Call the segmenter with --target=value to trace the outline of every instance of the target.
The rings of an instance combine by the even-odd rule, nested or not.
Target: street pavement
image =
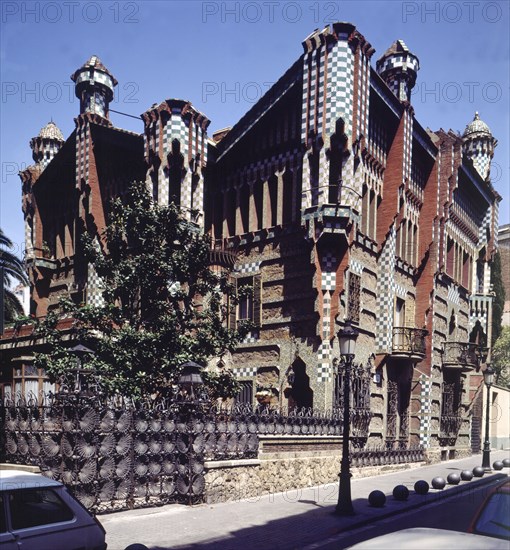
[[[468,499],[470,491],[482,484],[486,484],[497,476],[504,477],[510,473],[508,468],[453,486],[447,485],[444,490],[431,489],[427,495],[418,495],[413,490],[415,482],[422,479],[430,483],[436,475],[446,479],[449,473],[473,468],[481,464],[482,455],[475,455],[468,458],[443,462],[370,477],[352,479],[352,497],[355,515],[346,517],[335,516],[334,511],[338,495],[338,483],[277,493],[269,494],[233,502],[200,505],[191,507],[175,504],[154,508],[113,513],[98,516],[107,533],[108,550],[123,550],[132,543],[141,543],[152,550],[173,549],[241,549],[245,550],[270,549],[304,549],[313,550],[325,542],[337,540],[341,533],[395,516],[395,531],[399,528],[398,515],[463,492]],[[387,495],[386,505],[380,509],[368,505],[368,496],[373,489],[379,489]],[[401,483],[411,491],[408,500],[403,502],[395,500],[392,495],[393,488]],[[491,462],[510,457],[510,451],[492,451]]]

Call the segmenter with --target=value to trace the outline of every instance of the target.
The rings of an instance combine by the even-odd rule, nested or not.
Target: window
[[[256,275],[234,279],[238,298],[236,317],[235,321],[249,320],[253,322],[256,327],[261,326],[261,303],[262,281],[261,273]],[[230,324],[231,327],[235,326],[233,318]]]
[[[355,323],[359,323],[360,319],[360,297],[361,277],[358,275],[353,273],[349,273],[348,282],[348,319]]]
[[[11,522],[13,530],[23,529],[43,525],[69,521],[74,518],[74,514],[54,491],[50,489],[30,489],[28,490],[12,491],[9,495],[11,518]]]
[[[246,404],[251,405],[253,402],[253,381],[239,381],[240,389],[235,399],[236,403],[241,404]]]

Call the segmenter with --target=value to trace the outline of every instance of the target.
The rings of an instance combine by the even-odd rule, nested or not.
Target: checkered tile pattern
[[[480,138],[478,139],[471,140],[465,143],[464,148],[465,153],[472,159],[475,168],[483,179],[485,180],[489,173],[493,148],[489,140]]]
[[[328,59],[328,99],[325,116],[326,118],[326,127],[329,134],[333,133],[337,119],[341,117],[345,123],[345,133],[350,136],[352,132],[353,108],[352,100],[353,92],[354,66],[354,57],[347,40],[341,39],[332,45]]]
[[[355,259],[351,258],[349,264],[349,271],[357,275],[362,276],[363,271],[365,267],[362,263]]]
[[[378,266],[379,276],[377,282],[377,286],[379,310],[379,314],[376,321],[376,346],[379,352],[389,352],[392,345],[392,335],[395,289],[395,261],[396,235],[394,226],[392,226],[379,258]]]
[[[44,147],[41,153],[42,157],[40,163],[43,170],[44,170],[58,152],[62,144],[60,142],[52,140],[44,140]],[[49,151],[49,158],[47,158],[47,154]]]
[[[410,93],[404,73],[412,71],[417,72],[419,68],[418,60],[415,56],[403,52],[398,54],[388,56],[380,65],[378,62],[378,71],[396,96],[401,100],[409,100]]]
[[[432,380],[423,374],[420,377],[420,445],[428,446],[430,441],[431,421],[432,410],[431,405],[431,400]]]
[[[188,218],[191,219],[190,209],[197,210],[203,214],[204,208],[204,196],[202,170],[207,161],[207,137],[206,132],[189,114],[182,116],[180,108],[174,107],[169,118],[160,130],[161,120],[155,121],[146,136],[146,150],[148,155],[149,147],[158,155],[160,138],[163,140],[163,167],[166,166],[167,155],[172,151],[172,141],[176,139],[180,142],[180,152],[183,156],[186,173],[181,185],[180,204],[187,214]],[[169,183],[168,170],[162,169],[158,175],[158,204],[168,204],[169,198]],[[198,221],[199,225],[203,225],[204,216],[199,214]]]
[[[260,261],[251,262],[235,266],[234,271],[235,273],[239,274],[243,274],[258,273],[260,270],[261,261],[259,260]]]
[[[479,237],[479,245],[487,244],[487,229],[491,230],[491,225],[492,211],[489,206],[485,212],[481,226],[480,224],[478,239]]]
[[[480,323],[485,333],[487,330],[487,322],[488,318],[486,309],[482,310],[478,310],[470,309],[469,326],[470,332],[475,326],[478,320]]]
[[[303,163],[302,174],[303,172],[302,185],[301,209],[304,210],[312,205],[312,199],[310,189],[310,168],[308,155],[304,155],[303,159]]]
[[[395,282],[394,282],[393,286],[394,290],[394,294],[400,298],[405,299],[406,299],[407,295],[409,291],[407,288]]]
[[[77,163],[76,168],[76,187],[81,189],[81,181],[83,180],[88,184],[89,174],[89,153],[90,143],[89,145],[90,130],[88,124],[76,130],[76,159]]]
[[[112,78],[107,74],[97,70],[91,70],[89,66],[84,69],[76,78],[76,84],[86,81],[90,81],[92,83],[99,83],[104,85],[111,89],[112,93],[114,89],[114,84]]]
[[[33,223],[33,219],[29,216],[26,216],[24,223],[24,229],[25,243],[26,255],[25,259],[33,258],[34,254],[34,243],[32,239],[32,226],[34,231],[34,241],[35,239],[36,224]]]
[[[328,382],[331,378],[331,346],[329,341],[330,337],[331,323],[331,292],[335,290],[336,284],[336,271],[335,273],[337,259],[332,253],[325,253],[321,259],[321,286],[323,294],[323,304],[321,322],[321,337],[322,341],[318,350],[318,361],[317,378],[318,382]]]
[[[331,347],[328,341],[324,341],[319,345],[318,353],[317,382],[322,383],[330,381],[332,376],[331,351]]]
[[[255,377],[257,373],[257,367],[253,366],[248,366],[246,367],[233,367],[232,369],[232,373],[233,371],[235,377],[238,378]]]
[[[323,291],[323,307],[321,325],[322,323],[322,339],[325,341],[329,340],[330,332],[330,327],[331,305],[331,296],[330,291]]]
[[[88,268],[87,284],[86,301],[87,305],[95,306],[99,307],[104,305],[104,300],[102,296],[102,282],[100,278],[97,274],[93,265],[94,264],[89,263]]]
[[[355,172],[354,163],[354,155],[349,155],[349,157],[344,161],[342,166],[343,184],[341,195],[341,205],[353,206],[357,199],[356,195],[352,193],[351,189],[357,190],[358,180]],[[362,169],[361,162],[358,166],[358,170],[360,173]]]
[[[322,256],[321,261],[321,289],[324,291],[334,291],[336,286],[336,259],[334,255],[328,252]]]

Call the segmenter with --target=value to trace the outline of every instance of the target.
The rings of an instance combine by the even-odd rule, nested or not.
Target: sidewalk
[[[356,515],[349,517],[340,517],[333,515],[338,493],[338,483],[266,495],[235,502],[190,507],[174,504],[158,508],[121,512],[98,516],[107,532],[108,550],[122,550],[127,546],[136,542],[145,544],[149,548],[159,549],[168,548],[176,549],[201,548],[242,549],[301,548],[337,534],[342,531],[376,521],[473,488],[498,476],[502,477],[510,473],[508,468],[453,486],[447,485],[443,491],[431,489],[428,495],[415,495],[413,488],[416,481],[422,479],[430,484],[433,477],[440,476],[446,479],[449,473],[473,468],[481,464],[481,455],[371,477],[352,479],[352,498]],[[375,508],[368,505],[368,495],[375,488],[387,494],[386,505],[382,508]],[[400,484],[406,485],[410,491],[409,499],[404,502],[395,501],[392,496],[393,487]],[[496,451],[491,453],[491,463],[510,456],[509,451]]]

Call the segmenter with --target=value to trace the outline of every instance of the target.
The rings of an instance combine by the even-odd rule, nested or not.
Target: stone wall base
[[[449,446],[445,447],[431,447],[426,450],[427,459],[428,463],[436,463],[449,460],[465,458],[472,456],[473,453],[469,447],[458,447]]]
[[[297,500],[296,490],[307,487],[314,487],[338,482],[338,477],[340,469],[340,456],[323,456],[319,457],[309,457],[256,460],[234,460],[226,462],[205,462],[205,502],[214,503],[233,501],[243,499],[257,499],[265,495],[289,492],[289,499]],[[358,468],[352,468],[353,477],[366,477],[419,467],[426,463],[421,462],[409,464],[399,464]]]

